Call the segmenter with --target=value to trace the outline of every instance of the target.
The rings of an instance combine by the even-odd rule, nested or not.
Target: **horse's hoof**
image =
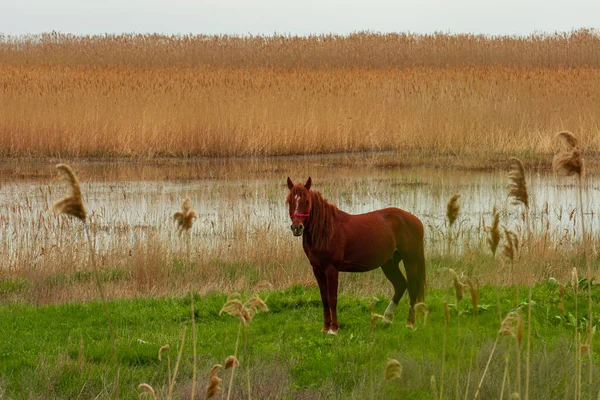
[[[325,328],[325,327],[321,329],[321,333],[325,333],[329,332],[330,329],[329,328]]]
[[[336,336],[338,334],[337,331],[334,331],[330,329],[327,333],[330,335],[332,335]]]
[[[384,318],[382,320],[383,323],[388,324],[392,324],[392,319],[388,318],[384,316]]]
[[[413,323],[409,321],[408,323],[407,321],[406,327],[410,329],[414,329],[414,325]]]

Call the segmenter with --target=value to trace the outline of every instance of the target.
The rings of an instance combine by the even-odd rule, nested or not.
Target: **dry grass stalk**
[[[579,281],[578,272],[576,267],[573,267],[571,274],[572,280],[572,285],[575,295],[577,295],[579,290]]]
[[[191,399],[195,399],[196,380],[197,374],[197,344],[196,333],[195,318],[194,301],[194,297],[193,292],[190,288],[191,313],[192,325],[192,336],[193,358],[193,371],[192,380]]]
[[[193,224],[198,217],[197,213],[193,210],[190,198],[184,199],[182,203],[181,209],[175,213],[173,217],[176,222],[179,234],[181,234],[188,231],[192,228]]]
[[[138,384],[138,389],[143,389],[147,391],[151,395],[153,400],[157,400],[157,398],[153,388],[149,384],[143,383],[139,385]]]
[[[85,223],[86,221],[87,212],[83,200],[80,184],[78,179],[71,167],[65,164],[59,164],[55,167],[68,178],[70,186],[70,194],[55,202],[52,207],[53,211],[59,214],[64,214],[72,216],[80,220]]]
[[[518,158],[512,157],[511,159],[511,168],[509,172],[509,177],[510,183],[508,186],[508,195],[513,198],[513,204],[516,205],[523,204],[527,208],[529,208],[529,196],[525,176],[525,172],[523,164]]]
[[[455,290],[456,301],[457,309],[458,309],[459,302],[461,301],[463,297],[465,284],[461,282],[455,270],[453,269],[449,269],[450,274],[451,273],[453,281],[453,285]]]
[[[385,369],[385,380],[388,381],[395,379],[400,379],[402,375],[403,368],[400,362],[394,359],[388,359]]]
[[[172,398],[172,392],[174,388],[178,372],[178,368],[180,363],[184,347],[187,330],[187,326],[184,326],[183,334],[182,335],[182,339],[179,351],[177,360],[174,368],[173,375],[170,379],[170,383],[169,385],[167,397],[168,399]]]
[[[445,378],[444,380],[446,350],[447,338],[447,334],[449,322],[449,317],[450,319],[448,304],[445,300],[443,304],[444,310],[444,327],[443,346],[442,357],[441,374],[440,391],[439,400],[443,399],[444,388]]]
[[[479,284],[477,280],[476,279],[474,283],[470,278],[466,278],[466,282],[469,289],[471,305],[474,313],[477,313],[478,309],[479,299]]]
[[[499,225],[500,215],[495,206],[494,205],[493,214],[493,218],[492,225],[488,229],[488,234],[487,243],[495,258],[496,251],[500,241],[501,236],[500,234]]]
[[[565,314],[565,308],[564,304],[565,296],[565,291],[566,289],[564,284],[560,283],[559,282],[558,289],[559,287],[560,301],[558,308],[562,316],[566,315]]]
[[[460,212],[460,205],[457,200],[461,197],[461,194],[454,194],[451,198],[447,204],[447,210],[446,215],[449,221],[450,225],[451,226],[452,226],[458,217]]]

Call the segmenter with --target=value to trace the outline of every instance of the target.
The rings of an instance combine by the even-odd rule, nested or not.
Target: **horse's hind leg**
[[[409,258],[408,257],[403,260],[407,278],[407,287],[410,299],[410,306],[407,325],[409,327],[413,327],[415,320],[415,315],[414,306],[419,301],[423,301],[425,280],[425,268],[424,259],[422,254],[417,256]]]
[[[399,267],[399,263],[401,260],[400,254],[395,253],[393,257],[389,260],[381,267],[385,275],[394,287],[394,295],[387,308],[384,315],[388,320],[392,321],[394,316],[394,312],[407,287],[407,282]]]

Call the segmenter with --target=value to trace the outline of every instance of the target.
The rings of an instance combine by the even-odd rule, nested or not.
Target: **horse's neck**
[[[336,206],[328,203],[319,193],[315,193],[314,195],[313,203],[314,207],[310,214],[311,214],[310,218],[304,232],[303,240],[306,245],[319,247],[323,247],[327,245],[329,237],[333,231],[335,224],[336,217],[339,212]]]

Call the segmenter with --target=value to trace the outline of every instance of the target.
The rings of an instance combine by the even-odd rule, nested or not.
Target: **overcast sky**
[[[88,34],[133,32],[233,34],[271,34],[275,32],[305,35],[315,33],[347,33],[363,30],[384,32],[407,31],[419,33],[429,33],[437,31],[457,33],[516,34],[563,31],[585,27],[600,28],[600,0],[409,0],[321,0],[298,0],[294,2],[283,0],[35,0],[0,0],[0,33],[15,34],[49,32],[53,30],[67,33]]]

